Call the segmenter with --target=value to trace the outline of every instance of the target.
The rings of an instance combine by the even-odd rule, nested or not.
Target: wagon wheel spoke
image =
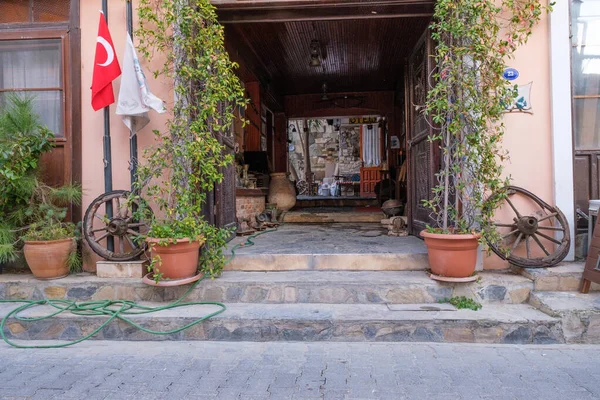
[[[516,208],[510,199],[507,197],[505,200],[510,206],[513,210],[517,216],[519,218],[523,217],[522,216]]]
[[[556,244],[560,245],[561,243],[560,241],[550,236],[544,234],[540,232],[536,232],[536,236],[537,235]]]
[[[556,227],[552,226],[550,227],[542,226],[538,226],[538,230],[546,230],[557,231],[564,232],[565,229],[561,227]]]
[[[92,233],[100,232],[101,231],[106,231],[107,229],[107,227],[105,226],[103,227],[102,227],[90,230],[89,232]]]
[[[139,222],[141,223],[128,223],[128,227],[131,228],[133,228],[147,226],[147,224],[143,222]]]
[[[133,249],[137,248],[139,246],[136,246],[132,239],[129,235],[125,235],[124,237],[127,241],[128,243],[131,247]]]
[[[120,199],[119,197],[115,197],[114,199],[116,203],[116,216],[120,218],[121,216],[121,206]]]
[[[97,218],[104,223],[105,223],[105,218],[100,216],[96,211],[94,214],[94,216]]]
[[[97,238],[94,238],[94,240],[96,243],[105,238],[109,236],[109,232],[107,232]]]
[[[119,236],[119,250],[121,254],[125,252],[124,249],[124,240],[122,235],[120,238]]]
[[[519,233],[518,237],[517,238],[512,247],[512,250],[515,250],[518,246],[522,239],[523,235],[523,233]]]
[[[132,229],[127,229],[127,231],[126,232],[134,236],[138,236],[139,234],[139,232],[137,232]]]
[[[518,232],[518,229],[516,229],[512,231],[507,234],[503,235],[502,238],[502,239],[506,239],[507,238],[510,236],[511,236],[517,232]]]
[[[535,234],[531,236],[533,237],[533,238],[539,246],[544,252],[547,256],[550,255],[550,254],[546,248],[543,245],[537,236],[536,237]]]
[[[527,258],[531,258],[530,243],[529,244],[530,235],[526,236],[526,242],[525,240],[526,246],[526,248]]]
[[[497,223],[495,223],[493,224],[497,227],[504,227],[513,228],[517,226],[513,223],[514,224]]]
[[[538,218],[538,223],[544,221],[553,217],[555,217],[559,214],[555,212],[550,214],[549,214],[539,219]]]

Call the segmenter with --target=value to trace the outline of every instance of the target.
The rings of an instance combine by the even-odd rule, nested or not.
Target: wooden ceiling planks
[[[250,24],[244,23],[226,25],[226,32],[234,31],[236,34],[226,35],[229,40],[235,41],[234,46],[247,47],[239,53],[251,54],[255,58],[260,60],[260,65],[266,78],[279,94],[286,95],[322,92],[322,84],[326,81],[329,92],[345,92],[394,90],[401,73],[405,59],[418,39],[429,23],[429,17],[406,18],[369,19],[322,21],[294,21]],[[310,66],[310,46],[313,39],[319,40],[322,64],[318,67]]]
[[[364,18],[381,18],[427,16],[432,15],[435,0],[349,0],[345,1],[335,0],[275,0],[263,1],[213,0],[212,3],[217,7],[221,23],[251,23],[266,22],[333,20]]]

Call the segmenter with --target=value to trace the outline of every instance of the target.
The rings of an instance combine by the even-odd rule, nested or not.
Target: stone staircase
[[[94,338],[117,340],[222,340],[267,341],[287,340],[298,341],[408,341],[502,343],[539,343],[594,342],[595,336],[586,333],[594,331],[595,314],[590,311],[585,332],[578,336],[565,333],[565,323],[561,315],[534,308],[529,302],[544,293],[535,291],[536,280],[514,272],[482,272],[478,281],[467,284],[440,283],[429,279],[425,271],[333,271],[316,269],[271,272],[227,271],[218,279],[202,281],[188,296],[187,301],[219,301],[227,304],[227,311],[180,333],[166,336],[152,336],[121,322],[114,321]],[[0,298],[47,298],[70,299],[82,301],[111,299],[134,300],[146,305],[157,305],[176,300],[188,287],[158,288],[146,286],[136,279],[108,279],[82,274],[53,281],[39,281],[23,275],[0,275]],[[5,329],[9,337],[17,339],[76,339],[98,327],[107,318],[78,316],[65,313],[55,318],[38,322],[10,320]],[[190,323],[196,318],[216,310],[213,305],[195,305],[146,315],[132,316],[133,321],[151,329],[168,330]],[[448,304],[439,302],[446,298],[462,295],[476,299],[484,305],[480,311],[458,310]],[[27,311],[24,315],[33,317],[47,314],[50,310],[48,305]],[[0,305],[0,315],[5,315],[14,305]]]
[[[600,343],[600,285],[592,283],[590,293],[586,294],[579,293],[584,264],[583,262],[564,263],[554,268],[542,269],[523,269],[514,266],[512,270],[531,280],[534,286],[529,299],[529,303],[546,314],[561,320],[564,339],[569,343]]]

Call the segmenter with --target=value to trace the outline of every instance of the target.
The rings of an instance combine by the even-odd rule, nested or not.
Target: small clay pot
[[[178,239],[164,246],[158,243],[165,239],[147,238],[146,240],[150,245],[152,259],[157,258],[155,265],[155,272],[162,273],[162,279],[183,279],[195,276],[198,268],[199,252],[200,247],[204,242],[203,238],[198,240],[192,241],[188,239]]]
[[[419,234],[424,238],[428,251],[428,255],[431,272],[436,275],[441,276],[459,278],[465,278],[473,275],[476,267],[477,257],[478,242],[480,235],[474,234],[442,234],[430,233],[425,230]]]
[[[26,261],[35,278],[44,280],[61,278],[67,276],[69,272],[68,259],[71,252],[74,251],[74,242],[73,238],[67,238],[58,240],[46,241],[26,241],[23,250]]]
[[[288,178],[287,173],[270,173],[271,178],[269,188],[268,203],[276,203],[279,210],[284,211],[288,211],[293,208],[296,203],[296,194],[295,189],[292,183]]]

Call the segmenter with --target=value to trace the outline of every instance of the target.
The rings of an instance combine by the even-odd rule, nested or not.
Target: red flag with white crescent
[[[115,102],[112,81],[121,74],[121,70],[116,55],[113,43],[104,14],[101,11],[96,46],[91,91],[92,89],[92,108],[96,111],[109,105]]]

